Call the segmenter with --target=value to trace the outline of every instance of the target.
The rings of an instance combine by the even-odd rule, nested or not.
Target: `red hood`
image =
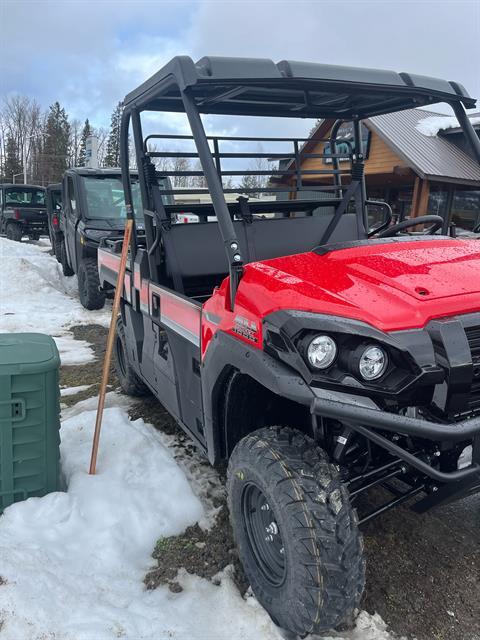
[[[431,318],[480,311],[480,245],[478,240],[460,240],[435,239],[424,241],[377,243],[332,251],[321,256],[313,252],[248,264],[238,290],[237,305],[261,317],[280,309],[293,309],[344,316],[364,321],[385,331],[423,327]]]

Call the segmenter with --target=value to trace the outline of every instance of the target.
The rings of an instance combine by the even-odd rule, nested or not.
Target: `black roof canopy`
[[[199,112],[238,115],[262,115],[272,117],[300,117],[346,119],[362,118],[440,102],[461,102],[467,108],[474,108],[475,102],[460,84],[435,78],[391,71],[292,61],[274,62],[268,59],[220,57],[204,57],[195,64],[189,56],[177,56],[149,79],[125,97],[125,109],[132,109],[180,112],[184,111],[181,93],[187,89],[191,91]]]

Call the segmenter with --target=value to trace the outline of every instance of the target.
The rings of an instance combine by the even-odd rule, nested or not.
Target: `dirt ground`
[[[476,496],[418,516],[404,505],[363,526],[367,559],[367,586],[362,607],[371,613],[378,612],[396,634],[420,640],[480,640],[480,496]],[[233,541],[224,499],[215,497],[214,504],[220,508],[215,526],[206,533],[196,524],[180,536],[159,540],[152,554],[152,568],[145,577],[146,588],[153,589],[160,584],[168,584],[173,591],[180,589],[174,579],[179,568],[210,579],[228,564],[234,564],[237,586],[243,593],[248,586],[238,561]],[[86,366],[62,367],[61,383],[68,386],[92,384],[90,388],[81,394],[65,397],[63,401],[73,403],[97,393],[106,334],[105,328],[92,325],[72,329],[76,339],[85,339],[93,345],[98,358],[96,362]],[[198,458],[198,464],[203,466],[204,460],[159,403],[154,398],[145,398],[131,409],[132,418],[141,417],[158,429],[176,438],[177,455]],[[119,383],[112,374],[111,385],[114,389]],[[224,470],[219,469],[220,476],[224,476]],[[382,498],[378,493],[373,500]]]

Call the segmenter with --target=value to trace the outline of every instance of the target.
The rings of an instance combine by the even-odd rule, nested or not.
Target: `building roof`
[[[480,185],[480,165],[475,160],[446,137],[441,135],[426,135],[416,126],[424,119],[434,117],[438,118],[442,115],[421,109],[411,109],[405,111],[380,115],[367,120],[371,128],[418,174],[423,178],[469,184]]]
[[[195,63],[189,56],[177,56],[150,78],[125,97],[124,106],[127,111],[131,109],[181,112],[185,110],[182,93],[188,91],[200,112],[236,115],[255,115],[289,117],[336,118],[350,119],[354,117],[366,118],[382,113],[442,102],[461,102],[468,108],[475,107],[475,101],[459,83],[420,75],[381,70],[284,60],[277,63],[265,58],[204,57]]]

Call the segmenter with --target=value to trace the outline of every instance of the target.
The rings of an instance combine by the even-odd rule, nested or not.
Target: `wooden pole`
[[[105,402],[105,398],[109,375],[113,348],[116,330],[117,317],[119,312],[121,299],[123,292],[127,260],[131,237],[133,224],[133,219],[128,218],[126,222],[120,263],[112,310],[110,325],[107,339],[106,350],[103,365],[102,377],[99,395],[95,427],[91,456],[89,473],[93,476],[96,472],[96,466],[100,435]]]

